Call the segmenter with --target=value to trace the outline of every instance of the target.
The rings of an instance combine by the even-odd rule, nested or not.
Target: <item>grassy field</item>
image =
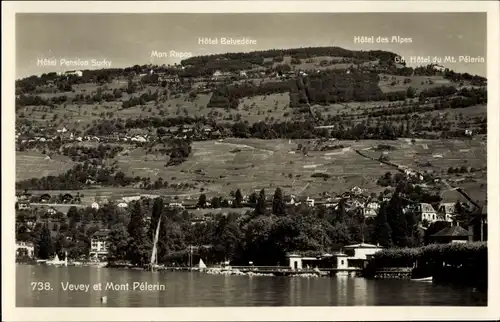
[[[206,116],[213,110],[206,107],[212,94],[198,94],[194,100],[187,100],[187,94],[172,95],[169,99],[157,103],[149,101],[146,105],[133,107],[122,109],[122,100],[129,100],[129,95],[125,94],[121,100],[109,102],[104,102],[100,104],[72,104],[71,102],[50,108],[48,107],[35,107],[31,106],[25,107],[16,111],[16,117],[20,117],[21,115],[46,127],[54,126],[59,127],[65,126],[69,129],[74,130],[84,130],[90,126],[93,122],[99,121],[105,118],[121,118],[123,119],[134,118],[139,115],[144,118],[156,116],[161,117],[188,116]],[[89,85],[87,92],[96,91],[98,86],[94,84],[83,84],[78,86]],[[45,97],[50,97],[64,95],[71,96],[75,94],[71,93],[45,94]],[[138,96],[147,92],[150,88],[153,93],[157,88],[150,87],[132,95]]]
[[[461,186],[478,201],[484,199],[486,192],[486,175],[485,171],[458,176],[447,174],[448,167],[462,167],[485,168],[487,146],[482,141],[444,140],[417,140],[412,144],[411,140],[383,141],[338,141],[334,144],[342,144],[347,148],[331,151],[310,151],[306,156],[296,149],[299,144],[308,145],[306,141],[240,139],[226,139],[222,141],[210,141],[194,142],[192,154],[187,161],[177,166],[164,167],[168,157],[148,154],[143,149],[133,149],[129,155],[116,156],[117,165],[128,175],[133,176],[149,177],[153,181],[160,177],[170,183],[197,183],[196,189],[181,191],[170,189],[148,192],[137,189],[106,188],[83,191],[86,196],[123,196],[141,193],[178,195],[183,198],[197,198],[202,193],[200,189],[210,197],[218,195],[229,196],[229,192],[239,188],[245,196],[264,187],[270,198],[276,187],[281,187],[285,193],[314,197],[325,191],[331,193],[341,193],[357,186],[372,192],[379,192],[385,189],[376,185],[376,181],[388,171],[395,172],[393,168],[362,157],[355,153],[353,149],[358,149],[371,156],[378,158],[382,153],[373,149],[380,144],[387,144],[396,147],[387,154],[391,162],[423,171],[433,172],[439,177],[452,179],[466,178],[457,184]],[[72,163],[67,161],[43,160],[43,156],[35,156],[24,153],[18,153],[16,172],[24,176],[17,179],[59,173]],[[452,202],[458,199],[458,193],[448,193],[444,196]],[[327,173],[330,177],[326,179],[310,176],[315,173]]]
[[[59,155],[53,155],[50,160],[45,159],[46,155],[34,151],[24,152],[16,151],[16,181],[19,181],[32,178],[37,178],[50,175],[56,175],[64,172],[73,166],[73,162],[67,157]]]
[[[379,86],[383,92],[406,91],[408,87],[412,87],[416,89],[417,93],[423,90],[438,87],[445,86],[458,85],[446,79],[442,76],[400,76],[380,74]],[[404,79],[408,79],[411,81],[404,84]],[[395,80],[396,84],[392,85]]]

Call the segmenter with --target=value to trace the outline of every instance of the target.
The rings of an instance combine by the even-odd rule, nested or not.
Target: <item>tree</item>
[[[148,258],[150,254],[150,245],[149,240],[146,235],[144,224],[144,215],[140,200],[133,205],[131,213],[131,218],[127,229],[130,237],[129,250],[128,254],[128,258],[133,264],[144,265],[148,262]]]
[[[376,218],[375,225],[373,233],[373,240],[378,243],[382,246],[387,247],[392,246],[392,235],[391,228],[387,220],[387,210],[388,206],[385,202],[381,207],[378,214]]]
[[[213,197],[211,201],[212,208],[221,208],[222,204],[221,206],[221,198],[219,197]]]
[[[75,206],[71,206],[68,211],[67,216],[69,220],[69,225],[70,229],[72,229],[76,228],[77,222],[78,224],[81,220],[81,217],[79,212],[77,208]]]
[[[401,197],[396,192],[387,205],[385,209],[388,222],[391,228],[392,236],[392,240],[394,244],[399,247],[405,247],[411,244],[409,236],[411,236],[411,231],[409,231],[406,217],[403,213],[403,205]]]
[[[207,199],[206,195],[204,194],[200,194],[197,205],[197,207],[204,208],[206,207]]]
[[[59,234],[58,234],[55,241],[54,246],[54,250],[62,260],[63,257],[63,251],[66,249],[67,245],[66,239],[63,235]]]
[[[258,200],[257,194],[254,192],[253,191],[249,198],[249,203],[252,204],[256,204],[257,202],[257,198]]]
[[[408,229],[409,237],[409,242],[408,247],[417,247],[422,246],[424,239],[423,240],[424,237],[419,227],[418,222],[415,215],[412,211],[408,211],[405,215]]]
[[[234,197],[234,204],[236,208],[237,208],[241,207],[243,198],[242,194],[240,190],[241,189],[237,189],[237,190]]]
[[[266,199],[265,195],[265,191],[266,190],[262,189],[259,194],[259,195],[255,209],[256,214],[261,215],[265,213],[266,207],[265,203]]]
[[[158,247],[158,262],[165,262],[173,252],[178,252],[186,249],[186,233],[191,226],[189,222],[185,221],[185,216],[181,215],[184,212],[180,212],[176,209],[168,209],[164,215],[163,213],[159,232]]]
[[[124,260],[127,256],[127,254],[129,243],[129,235],[125,226],[121,223],[117,223],[111,227],[110,233],[108,238],[109,246],[108,261],[112,262],[120,260]]]
[[[332,223],[335,224],[341,223],[345,223],[349,220],[349,216],[346,209],[346,203],[345,199],[342,198],[339,202],[336,208],[332,209]]]
[[[382,126],[381,135],[383,139],[393,139],[395,138],[395,134],[394,129],[392,125],[388,123],[384,123]]]
[[[227,259],[231,260],[237,255],[237,251],[239,244],[242,239],[242,235],[238,224],[230,218],[225,216],[221,216],[216,223],[214,238],[214,248],[220,260],[224,260]]]
[[[276,217],[264,216],[257,216],[249,221],[247,225],[243,229],[245,234],[244,239],[244,244],[242,258],[245,264],[249,261],[253,261],[259,265],[276,265],[276,260],[280,255],[280,250],[276,248],[275,241],[271,236]]]
[[[408,88],[406,92],[406,97],[409,98],[414,98],[416,94],[416,90],[412,87],[411,86],[409,87]]]
[[[455,204],[454,208],[455,216],[456,220],[460,222],[468,222],[471,218],[471,212],[465,207],[463,205],[460,201],[457,201]]]
[[[283,199],[282,190],[278,187],[277,186],[273,199],[272,210],[273,214],[280,215],[284,214],[285,212],[285,207]]]
[[[37,257],[41,259],[49,259],[49,257],[53,254],[54,250],[53,244],[50,231],[47,224],[45,224],[40,234],[37,244]]]

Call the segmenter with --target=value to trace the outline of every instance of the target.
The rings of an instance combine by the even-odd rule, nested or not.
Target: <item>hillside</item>
[[[145,189],[181,195],[226,194],[238,188],[247,191],[264,188],[282,187],[287,193],[319,195],[327,191],[340,193],[356,185],[377,193],[385,190],[376,181],[389,170],[359,157],[352,149],[368,149],[391,141],[399,147],[388,155],[403,165],[419,168],[419,164],[430,163],[425,170],[435,177],[447,177],[449,168],[475,168],[462,175],[470,190],[479,191],[479,200],[486,191],[486,157],[487,101],[486,78],[426,66],[411,68],[394,63],[397,54],[383,51],[351,51],[336,47],[318,47],[192,57],[174,66],[137,66],[121,69],[84,70],[82,76],[51,73],[16,80],[16,168],[18,188],[46,190],[64,190],[59,182],[66,182],[73,189],[95,188],[120,190]],[[352,150],[314,151],[316,143],[325,140]],[[91,148],[67,150],[67,146],[80,146],[87,141]],[[311,176],[316,172],[328,173],[322,178]],[[411,139],[424,140],[422,144],[410,143]],[[29,179],[53,176],[47,181]],[[298,149],[299,144],[309,150]]]

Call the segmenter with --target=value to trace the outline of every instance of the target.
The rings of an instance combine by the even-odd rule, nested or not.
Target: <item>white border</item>
[[[143,1],[118,3],[109,1],[97,2],[2,2],[2,171],[2,307],[3,319],[7,321],[84,321],[151,321],[158,320],[181,321],[237,321],[252,320],[271,321],[288,320],[292,321],[321,320],[435,320],[446,319],[459,320],[496,319],[500,317],[498,306],[500,285],[499,272],[499,239],[498,235],[499,185],[499,99],[498,95],[499,83],[499,4],[494,1],[345,1],[229,1],[159,2]],[[259,13],[274,12],[487,12],[488,26],[488,50],[487,54],[489,95],[488,114],[488,184],[489,242],[489,282],[488,307],[479,308],[459,307],[302,307],[186,308],[15,308],[15,275],[13,189],[15,183],[14,124],[15,36],[15,12],[82,12],[93,13],[102,12],[113,13],[204,12],[208,13],[251,12]]]

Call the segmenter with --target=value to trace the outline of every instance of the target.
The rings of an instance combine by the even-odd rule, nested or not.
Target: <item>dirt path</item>
[[[232,146],[238,148],[247,148],[253,150],[258,150],[266,152],[272,154],[274,154],[275,151],[265,149],[257,148],[247,145],[243,144],[239,144],[224,142],[215,142],[215,144],[220,145],[225,145]]]

